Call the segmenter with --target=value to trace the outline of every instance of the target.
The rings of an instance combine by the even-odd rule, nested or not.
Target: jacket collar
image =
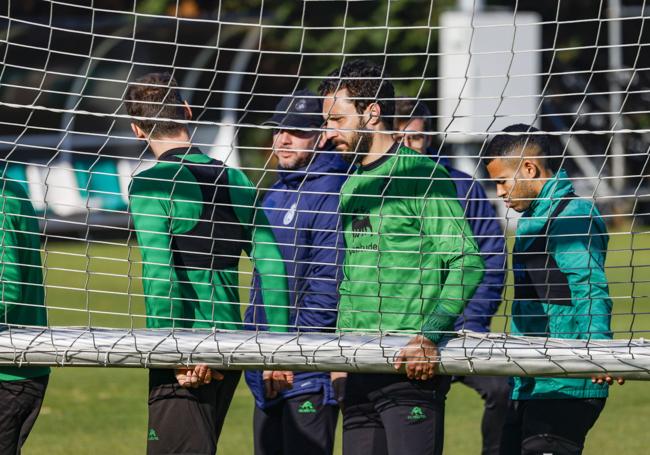
[[[385,154],[378,159],[371,163],[367,165],[363,165],[359,164],[357,168],[359,172],[367,172],[375,169],[379,167],[386,162],[393,156],[394,156],[399,148],[399,143],[395,142],[393,144]]]
[[[533,200],[528,208],[524,213],[524,217],[547,217],[555,204],[559,200],[574,192],[574,187],[568,176],[567,172],[562,168],[551,178],[545,183],[538,196]]]
[[[574,192],[574,188],[565,170],[560,170],[557,174],[548,180],[544,185],[540,193],[525,212],[522,215],[517,224],[517,237],[515,243],[515,250],[520,251],[527,250],[530,244],[534,240],[534,236],[540,234],[553,210],[561,200]]]
[[[173,156],[180,155],[186,155],[200,153],[202,152],[197,148],[193,146],[189,148],[183,147],[173,148],[166,151],[157,159],[160,161],[171,161]]]
[[[440,151],[437,149],[433,147],[428,147],[425,152],[425,153],[433,159],[439,164],[446,168],[450,168],[450,162],[448,157],[444,156],[440,156]]]
[[[308,165],[294,170],[285,170],[278,167],[279,181],[286,186],[291,187],[297,187],[305,180],[311,180],[319,178],[328,173],[347,174],[349,166],[342,160],[338,154],[332,151],[318,153]]]

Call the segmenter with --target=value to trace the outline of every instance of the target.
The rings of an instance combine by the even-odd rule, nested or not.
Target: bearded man
[[[327,138],[345,159],[357,165],[342,188],[339,207],[345,245],[343,275],[339,290],[338,332],[395,333],[413,335],[410,341],[393,363],[398,370],[404,366],[406,375],[349,373],[342,401],[343,419],[343,453],[403,454],[416,453],[442,454],[445,398],[450,385],[450,377],[435,375],[435,361],[438,357],[437,344],[453,331],[455,322],[482,279],[484,265],[447,170],[426,156],[394,142],[391,134],[395,103],[394,89],[382,68],[367,61],[355,60],[332,72],[320,85]],[[332,374],[338,379],[342,374]]]

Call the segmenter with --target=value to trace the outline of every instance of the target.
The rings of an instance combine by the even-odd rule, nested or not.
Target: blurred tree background
[[[178,82],[191,81],[185,92],[199,121],[218,122],[223,119],[227,86],[235,60],[245,54],[248,58],[237,91],[236,124],[242,165],[262,188],[270,182],[268,148],[271,138],[268,130],[254,127],[267,118],[280,97],[300,88],[316,89],[321,78],[351,58],[364,57],[383,65],[400,95],[424,99],[436,116],[437,105],[439,18],[442,12],[456,8],[458,2],[450,0],[348,1],[214,0],[83,0],[52,3],[33,0],[11,1],[4,8],[5,22],[11,25],[11,19],[26,19],[42,26],[36,33],[57,38],[47,26],[65,23],[67,27],[93,31],[94,38],[75,39],[76,53],[93,57],[102,42],[121,39],[87,75],[98,77],[84,85],[78,107],[101,112],[121,112],[113,103],[93,98],[93,93],[111,91],[115,97],[125,88],[105,80],[129,80],[145,72],[173,68]],[[641,63],[650,61],[649,34],[642,0],[623,1],[629,19],[623,23],[621,40],[624,71],[609,72],[607,2],[587,0],[555,0],[544,2],[521,0],[517,2],[518,11],[534,11],[542,16],[542,82],[545,92],[540,116],[542,128],[549,131],[606,130],[611,127],[609,95],[612,85],[624,93],[621,119],[616,128],[644,130],[650,129],[650,70]],[[63,101],[56,101],[74,82],[70,67],[78,66],[82,76],[89,63],[49,54],[45,71],[30,75],[41,92],[39,103],[58,107]],[[647,184],[642,177],[648,173],[647,154],[650,134],[644,132],[622,135],[631,178],[625,180],[629,191]],[[606,170],[612,135],[596,134],[578,137],[585,152]],[[128,128],[122,119],[85,119],[78,113],[76,126],[108,134]],[[513,2],[503,0],[484,1],[485,11],[512,11]],[[20,71],[8,68],[0,76],[0,81],[26,78]],[[28,51],[14,57],[5,44],[5,61],[33,59]],[[648,210],[641,208],[646,201],[640,193],[637,214]],[[50,51],[57,49],[56,38],[48,44]],[[120,150],[116,154],[134,154],[133,150]],[[35,35],[20,40],[38,41]],[[62,50],[71,52],[69,40]],[[44,114],[40,117],[57,117],[57,113]]]

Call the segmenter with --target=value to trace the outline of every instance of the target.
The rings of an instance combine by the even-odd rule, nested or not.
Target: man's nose
[[[338,131],[335,129],[331,128],[328,126],[326,130],[325,129],[324,134],[327,140],[330,140],[338,136]]]
[[[277,143],[282,145],[286,145],[291,143],[291,138],[290,134],[286,131],[281,131],[278,135],[277,139]]]
[[[407,147],[412,149],[412,136],[408,134],[405,134],[403,137],[403,145]]]

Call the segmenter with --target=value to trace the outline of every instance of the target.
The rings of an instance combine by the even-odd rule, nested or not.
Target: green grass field
[[[137,369],[81,368],[60,368],[53,371],[42,412],[24,449],[24,454],[144,454],[146,438],[146,371]],[[50,309],[50,323],[54,325],[85,325],[115,327],[143,326],[143,306],[138,249],[116,244],[95,242],[90,244],[83,243],[47,243],[44,260],[47,270],[47,304]],[[631,234],[612,234],[608,259],[608,274],[612,296],[615,302],[613,326],[619,338],[646,336],[650,325],[650,233]],[[629,382],[624,387],[614,387],[604,413],[588,437],[586,454],[617,452],[623,454],[645,453],[650,442],[645,423],[646,416],[650,415],[650,384],[643,382]],[[480,422],[483,405],[476,393],[462,385],[454,385],[448,399],[445,444],[445,454],[478,454],[480,450]],[[242,381],[234,399],[219,446],[219,453],[252,454],[251,434],[252,400]],[[246,294],[249,265],[244,263],[242,271],[242,295]],[[504,330],[504,317],[496,317],[495,330]],[[340,453],[340,432],[337,436],[337,453]]]

